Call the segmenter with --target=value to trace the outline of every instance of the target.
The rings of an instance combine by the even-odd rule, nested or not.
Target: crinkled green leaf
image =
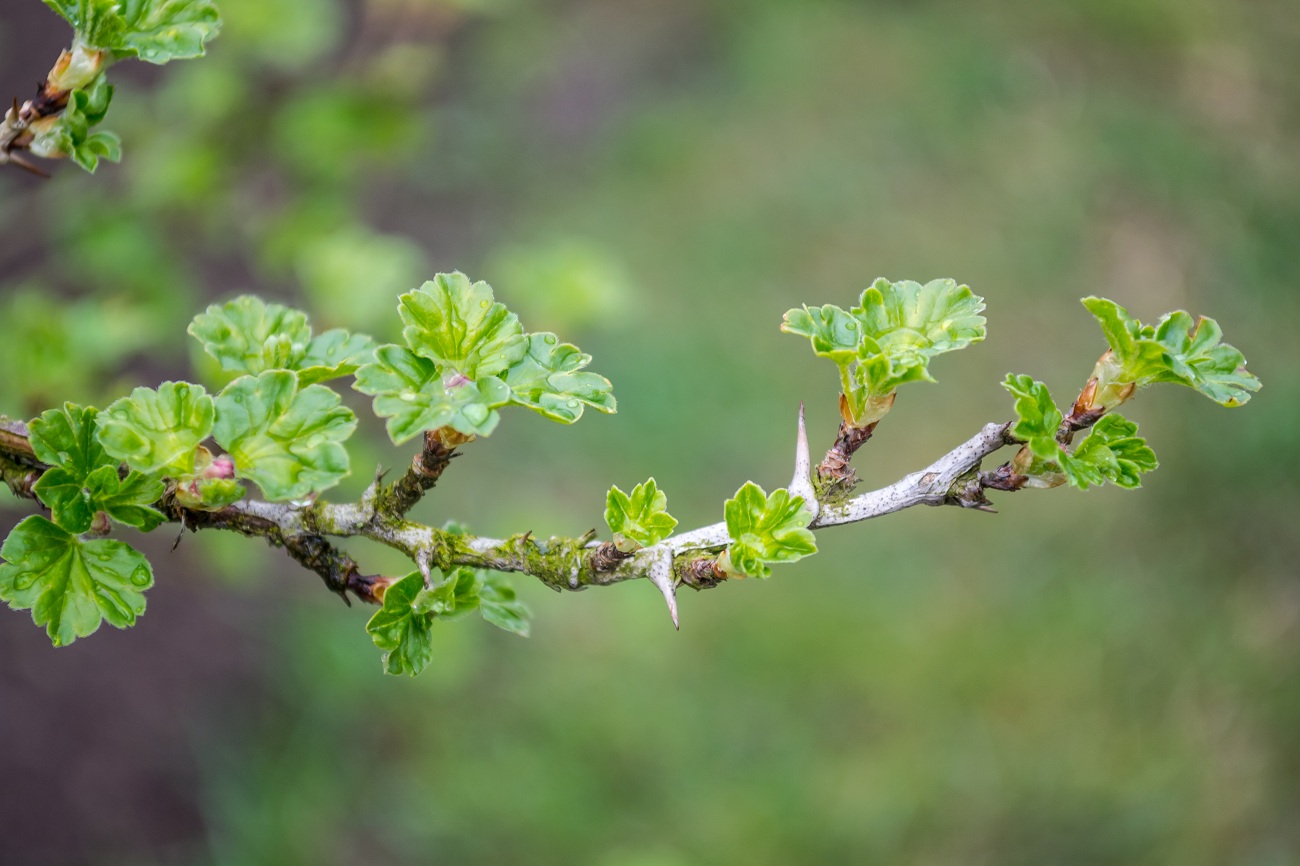
[[[1008,374],[1002,386],[1015,397],[1015,408],[1017,420],[1011,431],[1015,437],[1027,443],[1036,455],[1045,459],[1055,460],[1059,450],[1056,436],[1063,417],[1052,398],[1046,385],[1027,375]]]
[[[666,510],[666,495],[658,489],[654,477],[634,487],[629,496],[616,486],[611,487],[607,495],[605,519],[614,537],[614,542],[618,549],[626,553],[656,544],[669,536],[678,522]]]
[[[485,282],[471,282],[463,273],[439,274],[416,290],[400,296],[399,314],[406,325],[403,331],[404,339],[415,354],[435,362],[443,373],[456,371],[473,380],[500,374],[521,361],[528,349],[518,317],[494,299],[492,288]]]
[[[1099,389],[1131,383],[1142,386],[1159,382],[1170,382],[1187,385],[1225,407],[1243,406],[1260,387],[1259,379],[1245,369],[1245,358],[1235,347],[1222,342],[1222,330],[1216,321],[1207,317],[1194,318],[1184,310],[1169,313],[1155,326],[1144,325],[1112,300],[1088,296],[1083,303],[1099,322],[1111,348],[1112,359],[1103,359],[1094,374],[1099,380]]]
[[[108,109],[114,90],[101,72],[83,89],[72,90],[65,110],[50,122],[34,126],[34,138],[30,145],[31,153],[44,158],[68,157],[89,172],[94,173],[101,158],[116,163],[121,159],[120,138],[111,132],[91,132],[92,128],[102,121]]]
[[[41,516],[31,516],[15,527],[0,550],[0,597],[15,609],[31,609],[35,624],[45,627],[54,646],[63,646],[95,632],[104,620],[119,628],[130,627],[145,609],[144,591],[153,585],[153,574],[147,559],[123,542],[105,539],[84,541]]]
[[[429,590],[421,590],[414,599],[413,605],[416,613],[430,613],[443,619],[454,619],[476,610],[479,605],[480,575],[475,569],[463,567],[454,570],[441,579],[437,586]]]
[[[1109,481],[1125,488],[1140,487],[1140,474],[1156,469],[1156,457],[1144,440],[1136,436],[1137,425],[1112,412],[1102,417],[1072,452],[1066,450],[1055,438],[1062,416],[1045,385],[1029,376],[1009,374],[1002,386],[1016,397],[1017,420],[1011,431],[1014,436],[1026,443],[1027,449],[1018,454],[1013,463],[1014,471],[1030,479],[1029,486],[1052,487],[1067,482],[1082,489]]]
[[[49,465],[64,468],[76,477],[83,477],[101,466],[116,464],[103,449],[96,437],[98,410],[92,407],[83,407],[69,401],[62,408],[47,410],[29,423],[29,442],[37,458]]]
[[[563,423],[573,423],[581,417],[586,405],[606,413],[615,412],[616,404],[610,381],[596,374],[582,371],[592,358],[571,344],[560,342],[555,334],[543,332],[527,335],[527,352],[521,360],[509,368],[505,380],[512,391],[512,401],[528,407],[553,420]]]
[[[214,403],[202,386],[185,382],[164,382],[158,389],[136,388],[129,397],[119,399],[98,415],[98,440],[110,456],[127,463],[131,468],[148,475],[160,475],[176,478],[192,474],[195,468],[200,443],[212,433],[214,422]]]
[[[1106,480],[1128,490],[1141,486],[1141,475],[1157,468],[1158,462],[1153,451],[1142,438],[1137,436],[1137,424],[1116,414],[1108,414],[1097,422],[1072,453],[1062,452],[1060,459],[1061,468],[1071,484],[1082,489],[1102,485]]]
[[[807,528],[812,519],[812,513],[804,507],[804,498],[792,495],[784,488],[776,490],[769,496],[756,483],[748,482],[723,507],[729,535],[732,541],[720,564],[733,574],[766,578],[772,573],[766,563],[795,561],[817,552],[814,534]]]
[[[485,571],[481,576],[481,584],[478,591],[479,603],[479,610],[484,620],[502,629],[526,638],[530,633],[530,611],[517,597],[515,590],[509,584],[503,576]]]
[[[245,294],[222,305],[211,305],[191,322],[188,331],[202,344],[205,351],[221,363],[223,370],[254,375],[270,370],[281,369],[298,371],[300,385],[307,385],[351,374],[361,365],[371,359],[373,342],[369,337],[337,328],[313,337],[306,314],[279,304],[268,304],[255,296]]]
[[[117,57],[135,57],[154,64],[202,56],[205,43],[216,36],[220,27],[218,11],[212,0],[45,0],[47,6],[55,10],[73,25],[82,41],[95,48],[111,50]]]
[[[960,349],[985,338],[985,318],[980,314],[984,308],[983,299],[973,294],[969,288],[951,279],[934,280],[923,285],[909,280],[894,282],[880,278],[862,294],[859,305],[850,311],[862,324],[864,337],[874,340],[881,352],[892,358],[896,366],[924,365],[932,356]]]
[[[417,571],[388,586],[384,594],[382,607],[369,620],[365,628],[375,645],[385,651],[383,658],[385,673],[392,675],[418,675],[432,660],[432,625],[435,614],[428,612],[417,612],[414,607],[415,598],[425,589],[422,575]]]
[[[37,456],[52,467],[43,473],[34,488],[40,500],[50,508],[55,522],[71,532],[80,533],[89,529],[97,512],[102,510],[117,521],[148,531],[164,521],[163,515],[148,506],[160,499],[164,490],[162,483],[132,470],[125,479],[118,477],[118,462],[107,454],[96,438],[98,409],[67,403],[62,408],[46,411],[30,424],[29,439]]]
[[[216,398],[217,418],[213,437],[232,456],[238,476],[256,482],[269,500],[297,499],[331,488],[350,473],[348,453],[342,444],[356,428],[356,416],[342,404],[338,393],[322,385],[310,385],[300,389],[296,372],[274,369],[255,376],[243,376],[226,387]]]
[[[502,379],[490,376],[474,382],[455,372],[441,374],[436,363],[397,345],[385,345],[376,350],[374,362],[361,367],[356,374],[355,390],[374,397],[373,406],[376,415],[387,418],[387,430],[393,442],[399,445],[427,430],[450,427],[466,435],[488,436],[500,421],[496,409],[509,403],[511,391]]]
[[[97,512],[102,511],[116,521],[149,532],[165,521],[164,515],[149,506],[162,498],[165,488],[162,482],[134,471],[124,479],[120,478],[116,466],[103,466],[81,479],[64,468],[51,468],[44,473],[34,488],[41,501],[50,507],[54,522],[71,532],[80,533],[89,530]]]
[[[909,382],[934,381],[928,370],[929,360],[936,355],[960,349],[985,338],[984,302],[967,287],[949,279],[934,280],[924,285],[911,281],[894,282],[881,278],[863,293],[858,306],[846,311],[834,305],[793,309],[787,312],[781,330],[809,337],[816,355],[831,359],[840,369],[842,392],[841,410],[847,422],[861,427],[878,421],[892,407],[894,389]]]
[[[850,313],[835,305],[812,307],[806,306],[786,311],[781,328],[783,332],[809,337],[816,356],[827,358],[842,367],[852,364],[858,357],[858,348],[862,341],[863,333],[861,323]]]

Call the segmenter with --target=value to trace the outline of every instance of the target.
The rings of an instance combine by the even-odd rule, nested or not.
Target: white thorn
[[[805,409],[801,401],[799,410],[795,465],[794,474],[788,489],[794,495],[803,497],[806,506],[815,518],[819,511],[819,505],[811,480],[811,460],[805,421]]]
[[[672,554],[670,550],[666,550],[662,556],[656,558],[648,570],[648,578],[661,592],[668,607],[673,622],[674,628],[680,630],[676,594],[676,586],[672,572]]]

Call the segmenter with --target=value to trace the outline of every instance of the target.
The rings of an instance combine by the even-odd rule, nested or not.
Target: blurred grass
[[[999,516],[924,509],[821,535],[823,554],[773,577],[683,598],[683,632],[673,633],[654,591],[641,583],[564,597],[518,582],[538,616],[529,642],[463,622],[438,632],[438,659],[418,681],[385,680],[362,622],[277,558],[222,548],[241,576],[228,590],[257,611],[238,625],[265,642],[259,689],[192,739],[206,834],[177,858],[200,863],[594,863],[603,866],[879,862],[930,864],[1286,864],[1300,859],[1300,603],[1294,534],[1296,410],[1294,242],[1299,233],[1300,24],[1287,2],[916,3],[752,2],[409,4],[373,2],[317,17],[295,0],[226,0],[227,31],[209,59],[162,75],[156,91],[120,88],[126,163],[94,180],[67,172],[34,194],[52,255],[37,273],[71,294],[125,295],[159,316],[156,353],[131,365],[156,380],[182,371],[182,323],[210,297],[251,289],[301,298],[336,324],[375,314],[424,270],[457,268],[494,283],[500,298],[582,346],[615,383],[621,411],[567,428],[518,417],[468,451],[417,514],[434,523],[456,516],[479,532],[577,533],[599,523],[605,488],[655,475],[685,525],[719,519],[721,501],[749,477],[769,487],[788,479],[796,406],[806,400],[816,441],[833,435],[835,374],[775,328],[789,305],[852,301],[872,277],[957,277],[989,300],[990,342],[935,364],[940,384],[910,387],[858,461],[869,484],[892,482],[1011,410],[997,383],[1009,369],[1045,379],[1061,397],[1081,385],[1103,345],[1078,297],[1106,293],[1146,319],[1178,306],[1217,317],[1266,386],[1250,407],[1230,413],[1177,388],[1151,392],[1133,410],[1163,463],[1142,492],[1030,492],[998,498]],[[411,91],[382,89],[385,50],[421,51],[427,76]],[[401,465],[399,451],[371,444],[352,490],[374,462]],[[292,42],[268,39],[260,16],[295,22]],[[399,569],[387,553],[356,545],[368,564]],[[161,131],[150,120],[168,106],[186,122]],[[96,635],[95,642],[148,639],[132,633]]]

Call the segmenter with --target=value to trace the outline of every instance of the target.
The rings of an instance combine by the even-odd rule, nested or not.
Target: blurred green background
[[[798,401],[823,448],[835,431],[835,371],[776,327],[790,305],[852,301],[871,278],[957,278],[988,299],[989,342],[934,364],[940,384],[910,386],[857,463],[873,487],[921,466],[1012,408],[997,382],[1009,371],[1034,373],[1067,400],[1104,346],[1078,297],[1105,293],[1147,320],[1178,306],[1216,317],[1266,386],[1247,408],[1225,412],[1185,388],[1146,393],[1132,409],[1163,463],[1142,491],[1032,491],[998,497],[999,516],[925,508],[818,536],[824,553],[774,576],[684,596],[680,634],[644,581],[564,597],[517,578],[537,618],[526,642],[473,621],[439,629],[435,663],[416,681],[386,678],[363,626],[369,611],[343,608],[309,573],[254,541],[206,536],[137,538],[159,575],[141,623],[54,651],[24,612],[0,615],[0,862],[7,864],[806,864],[1290,864],[1300,862],[1300,588],[1296,565],[1300,196],[1300,17],[1292,0],[1089,0],[1085,2],[833,2],[829,0],[221,0],[226,26],[207,58],[160,69],[120,66],[110,126],[125,139],[125,161],[92,177],[62,165],[51,182],[0,172],[0,412],[28,416],[65,398],[104,403],[133,385],[189,375],[197,358],[183,327],[207,303],[250,289],[310,309],[317,324],[395,334],[395,296],[440,269],[490,281],[530,330],[551,329],[580,344],[614,382],[621,411],[564,428],[519,411],[459,460],[417,514],[431,523],[457,517],[481,533],[577,534],[600,523],[605,489],[656,476],[685,526],[720,519],[722,501],[748,478],[772,488],[788,479]],[[34,0],[0,11],[0,82],[23,97],[70,36],[63,22]],[[357,443],[350,497],[376,466],[405,463],[374,422]],[[405,569],[388,552],[357,544],[351,551],[373,570]],[[4,530],[30,510],[5,496]]]

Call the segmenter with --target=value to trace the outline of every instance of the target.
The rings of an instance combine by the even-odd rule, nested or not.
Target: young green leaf
[[[313,338],[306,314],[279,304],[267,304],[256,296],[244,295],[221,305],[211,305],[191,322],[188,331],[202,344],[205,351],[221,363],[223,369],[239,373],[255,375],[266,371],[280,369],[297,371],[301,385],[308,385],[351,374],[361,365],[371,360],[374,346],[371,338],[341,329],[330,330]]]
[[[385,673],[392,675],[418,675],[432,660],[432,625],[435,614],[415,610],[414,601],[424,590],[423,576],[417,571],[388,586],[384,594],[382,607],[369,620],[365,628],[375,645],[385,652],[383,659]]]
[[[935,355],[961,349],[984,339],[986,334],[983,299],[973,294],[969,288],[951,279],[934,280],[923,285],[909,280],[893,282],[881,277],[861,295],[860,304],[850,311],[861,322],[864,335],[872,340],[899,366],[925,365]]]
[[[666,511],[666,495],[658,489],[654,478],[649,478],[646,482],[636,485],[629,496],[616,486],[611,487],[607,495],[605,518],[613,536],[615,546],[624,553],[631,553],[638,549],[656,544],[670,536],[678,521]]]
[[[414,599],[413,606],[417,613],[428,613],[446,619],[454,619],[469,613],[479,607],[480,576],[476,570],[466,567],[461,567],[449,573],[437,586],[430,590],[422,589]]]
[[[1140,487],[1140,475],[1157,467],[1154,453],[1141,438],[1136,436],[1137,425],[1114,413],[1106,414],[1094,425],[1085,439],[1071,453],[1058,443],[1055,435],[1063,417],[1044,384],[1026,375],[1008,374],[1002,386],[1015,397],[1017,420],[1010,432],[1027,445],[1013,460],[1013,470],[1029,479],[1029,487],[1054,487],[1067,482],[1082,489],[1103,484],[1107,480],[1126,488]]]
[[[31,516],[16,526],[0,550],[0,597],[14,609],[32,609],[35,624],[45,627],[54,646],[64,646],[96,631],[103,620],[118,628],[130,627],[145,609],[144,591],[154,584],[151,566],[141,554],[122,542],[105,539],[84,541],[41,516]]]
[[[772,573],[767,563],[796,561],[817,551],[814,534],[807,528],[812,519],[812,513],[804,507],[804,498],[790,494],[786,489],[777,489],[769,496],[756,483],[748,482],[724,506],[725,520],[732,543],[719,560],[719,565],[726,571],[736,576],[768,577]]]
[[[833,305],[788,310],[781,330],[810,338],[815,354],[832,360],[840,369],[842,391],[841,410],[845,421],[860,428],[876,422],[891,409],[897,386],[916,381],[934,381],[928,370],[929,360],[936,355],[960,349],[985,338],[983,300],[951,279],[935,280],[924,285],[911,281],[890,282],[882,277],[864,292],[857,307],[847,311]]]
[[[45,158],[69,157],[86,171],[94,173],[101,158],[116,163],[121,159],[120,139],[111,132],[91,132],[91,128],[101,122],[107,111],[115,88],[108,84],[102,72],[83,89],[75,89],[69,94],[67,106],[61,114],[39,120],[32,124],[33,139],[29,147],[33,154]]]
[[[350,473],[348,453],[342,444],[356,428],[356,416],[342,404],[338,394],[323,385],[311,385],[301,389],[293,371],[275,370],[236,379],[217,396],[214,438],[232,456],[238,476],[257,482],[269,500],[299,499],[334,486]]]
[[[1048,460],[1055,460],[1060,449],[1055,437],[1063,417],[1052,398],[1046,385],[1027,375],[1008,374],[1002,386],[1015,397],[1015,408],[1017,420],[1011,431],[1014,436],[1028,444],[1035,455]]]
[[[478,591],[479,603],[479,610],[484,620],[504,630],[526,638],[530,633],[530,621],[531,614],[527,606],[517,599],[516,592],[501,575],[485,571],[481,576],[481,584]]]
[[[219,15],[212,0],[45,0],[46,4],[73,25],[81,41],[92,47],[112,51],[116,57],[135,57],[154,64],[163,64],[172,60],[203,56],[205,43],[216,36],[220,27]]]
[[[40,500],[50,508],[55,522],[71,532],[80,533],[89,529],[97,512],[102,510],[117,521],[148,531],[164,521],[163,515],[148,506],[160,499],[165,487],[159,482],[132,470],[125,479],[119,477],[117,461],[109,457],[95,437],[98,410],[67,402],[62,408],[45,411],[30,424],[29,439],[37,456],[52,467],[43,473],[34,488]]]
[[[518,317],[494,299],[492,288],[482,281],[472,283],[463,273],[439,274],[419,288],[400,297],[399,313],[406,326],[403,331],[404,339],[415,354],[435,362],[443,373],[455,371],[472,380],[499,375],[521,361],[528,349]]]
[[[66,469],[55,467],[47,470],[33,488],[41,501],[51,508],[51,516],[58,525],[74,533],[82,533],[90,529],[96,513],[102,511],[116,521],[149,532],[165,521],[164,515],[149,506],[161,498],[165,489],[163,483],[133,470],[125,479],[120,478],[116,466],[103,466],[83,477],[78,477]]]
[[[1087,490],[1089,486],[1099,486],[1108,481],[1122,488],[1131,489],[1141,486],[1141,475],[1158,467],[1156,455],[1143,438],[1136,436],[1137,424],[1118,415],[1108,414],[1099,420],[1072,453],[1061,452],[1060,464],[1071,485]]]
[[[527,335],[527,352],[521,360],[509,368],[504,382],[510,387],[513,402],[526,406],[553,420],[567,424],[576,422],[582,415],[586,405],[606,413],[614,413],[616,406],[610,381],[596,374],[582,371],[591,361],[591,357],[570,344],[560,343],[555,334],[543,332]]]
[[[175,478],[194,473],[200,443],[212,433],[215,414],[213,400],[201,386],[185,382],[165,382],[156,390],[141,387],[134,389],[131,396],[117,400],[98,415],[98,440],[109,455],[128,464],[131,468],[148,475],[160,475]]]
[[[29,424],[29,442],[37,458],[51,466],[62,467],[75,476],[83,477],[101,466],[114,464],[96,438],[98,410],[68,402],[62,408],[47,410]]]
[[[1133,384],[1139,387],[1159,382],[1171,382],[1191,387],[1224,407],[1242,406],[1260,386],[1259,379],[1246,370],[1244,357],[1236,348],[1222,342],[1222,330],[1216,321],[1207,317],[1194,318],[1183,310],[1165,315],[1156,326],[1144,325],[1112,300],[1088,296],[1083,303],[1099,322],[1110,346],[1110,357],[1103,357],[1093,374],[1098,380],[1098,406],[1112,408],[1127,399],[1131,390],[1123,391],[1120,386]]]
[[[510,401],[511,391],[504,381],[491,375],[475,382],[456,372],[441,373],[436,363],[399,346],[385,345],[376,350],[374,361],[357,370],[355,389],[374,398],[373,407],[375,414],[388,419],[387,430],[394,444],[401,444],[427,430],[449,427],[469,436],[488,436],[500,422],[497,409]]]

